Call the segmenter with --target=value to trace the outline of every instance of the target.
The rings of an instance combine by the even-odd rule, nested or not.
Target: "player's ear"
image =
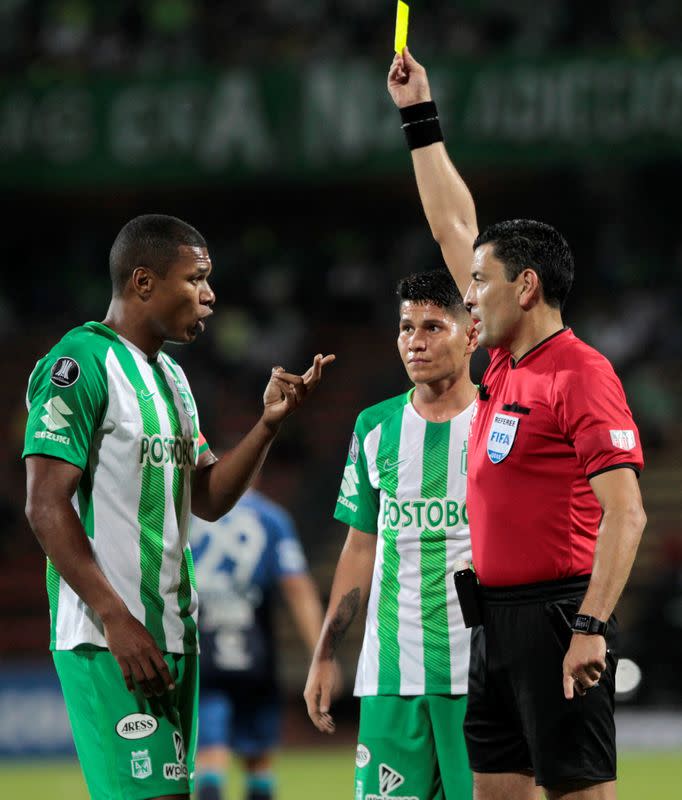
[[[145,302],[150,298],[154,283],[155,276],[153,272],[144,266],[139,266],[134,269],[131,278],[132,287],[135,293]]]

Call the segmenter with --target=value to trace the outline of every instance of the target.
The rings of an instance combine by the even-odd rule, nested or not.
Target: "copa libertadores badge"
[[[358,458],[359,452],[359,440],[357,434],[353,432],[350,443],[349,448],[349,457],[352,463],[356,463]]]
[[[75,359],[68,357],[61,357],[54,364],[51,371],[51,382],[55,385],[61,388],[69,387],[75,384],[80,376],[80,367],[78,363]]]

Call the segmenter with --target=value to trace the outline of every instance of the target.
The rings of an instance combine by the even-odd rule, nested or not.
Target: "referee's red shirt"
[[[590,573],[602,510],[587,480],[601,472],[626,465],[639,472],[644,462],[639,436],[620,382],[608,360],[565,328],[538,345],[514,363],[508,351],[493,348],[472,420],[469,444],[467,503],[471,534],[474,566],[482,585],[507,586],[560,579]]]

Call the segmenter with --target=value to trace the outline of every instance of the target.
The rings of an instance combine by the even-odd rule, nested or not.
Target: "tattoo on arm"
[[[343,638],[348,628],[357,614],[360,602],[360,588],[356,587],[343,596],[338,606],[335,614],[329,625],[327,632],[323,656],[330,659],[335,657],[337,649]]]

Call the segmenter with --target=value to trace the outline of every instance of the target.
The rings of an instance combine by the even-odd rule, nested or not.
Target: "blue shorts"
[[[281,732],[282,710],[279,698],[275,695],[259,696],[249,693],[242,695],[214,689],[200,691],[198,749],[215,746],[225,746],[242,756],[257,756],[273,749],[280,742]]]

